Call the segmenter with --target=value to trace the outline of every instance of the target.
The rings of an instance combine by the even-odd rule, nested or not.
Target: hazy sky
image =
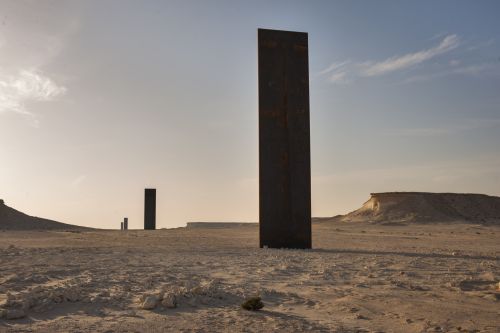
[[[312,216],[330,216],[354,210],[368,198],[370,192],[393,191],[473,192],[500,196],[500,1],[146,1],[41,1],[0,0],[0,196],[7,204],[26,213],[84,226],[117,228],[123,217],[128,215],[130,228],[142,228],[144,187],[157,187],[157,227],[183,226],[187,221],[258,221],[257,27],[309,32],[312,166]]]

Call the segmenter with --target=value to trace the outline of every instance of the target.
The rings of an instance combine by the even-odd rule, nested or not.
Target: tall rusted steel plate
[[[311,191],[310,146],[309,87],[308,58],[308,33],[258,29],[258,65],[259,87],[259,207],[260,247],[281,248],[312,248],[311,232]]]
[[[144,217],[144,230],[156,230],[156,189],[146,188],[145,191]]]

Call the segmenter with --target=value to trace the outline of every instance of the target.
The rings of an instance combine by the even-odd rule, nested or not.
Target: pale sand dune
[[[496,290],[500,277],[500,227],[462,224],[388,226],[364,223],[318,223],[313,226],[313,251],[258,249],[258,230],[256,226],[233,228],[186,228],[152,231],[31,232],[23,231],[0,232],[0,305],[3,318],[0,322],[0,332],[341,332],[500,332],[500,291]],[[249,312],[239,308],[244,297],[260,295],[265,305],[263,311]],[[142,300],[154,301],[164,295],[164,305],[160,304],[151,310],[141,309]],[[177,297],[178,308],[168,308],[172,295]],[[7,321],[6,316],[21,316],[24,312],[26,317]]]

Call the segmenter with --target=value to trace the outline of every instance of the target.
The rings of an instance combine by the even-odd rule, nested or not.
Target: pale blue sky
[[[258,216],[257,119],[257,27],[309,32],[313,216],[330,216],[354,210],[375,191],[405,191],[470,192],[500,195],[500,30],[498,1],[113,1],[0,1],[0,196],[8,204],[27,213],[76,224],[97,227],[117,228],[122,218],[128,215],[131,228],[142,228],[144,187],[157,187],[158,227],[182,226],[186,221],[256,221]]]

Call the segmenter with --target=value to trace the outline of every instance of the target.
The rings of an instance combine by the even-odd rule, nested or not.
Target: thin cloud
[[[452,75],[457,75],[473,77],[485,77],[500,76],[500,63],[487,62],[489,63],[483,63],[466,65],[460,66],[460,63],[450,63],[451,69],[449,68],[441,71],[412,76],[402,81],[402,84],[414,83],[427,81],[438,78],[446,77]]]
[[[433,36],[429,39],[429,41],[433,41],[436,40],[441,39],[446,36],[450,34],[447,32],[441,32],[439,33],[438,33]]]
[[[489,47],[495,44],[495,39],[493,38],[490,39],[485,41],[478,42],[475,44],[467,48],[468,51],[472,51],[484,48]]]
[[[0,113],[9,112],[14,112],[25,115],[34,115],[26,109],[26,102],[36,101],[45,102],[52,101],[66,93],[66,88],[57,84],[50,78],[35,70],[21,70],[15,75],[0,77]]]
[[[84,175],[80,175],[71,181],[70,185],[73,187],[77,187],[79,186],[86,180],[87,176],[87,175],[82,174]]]
[[[336,70],[337,70],[347,65],[352,61],[348,60],[347,61],[341,62],[335,62],[325,69],[319,72],[318,75],[324,75]]]
[[[452,133],[452,129],[444,128],[406,128],[402,129],[388,130],[387,135],[393,136],[416,137],[430,137],[441,136],[446,135]]]
[[[328,80],[331,82],[336,83],[345,83],[343,84],[349,83],[348,79],[347,78],[347,72],[344,71],[342,72],[333,73],[333,74],[329,76]]]
[[[460,43],[457,35],[449,35],[444,38],[439,45],[432,48],[414,53],[410,53],[402,56],[396,56],[386,59],[386,60],[369,65],[363,70],[362,75],[365,76],[372,76],[381,75],[403,69],[409,68],[440,55],[448,52],[458,47]]]
[[[487,119],[479,118],[470,118],[446,127],[413,128],[407,128],[393,129],[386,132],[386,135],[392,136],[413,137],[429,137],[444,136],[458,133],[466,131],[482,130],[490,128],[494,128],[500,126],[500,118],[491,118]]]
[[[51,102],[66,94],[67,89],[44,71],[60,54],[70,37],[79,30],[80,24],[75,11],[79,9],[71,5],[51,6],[37,2],[13,1],[5,10],[4,28],[0,32],[0,117],[6,113],[16,113],[22,115],[34,126],[38,126],[36,103]],[[37,13],[32,15],[28,13]]]
[[[335,62],[317,74],[320,76],[327,76],[327,80],[332,83],[347,83],[351,82],[357,78],[366,77],[373,77],[407,69],[427,61],[435,57],[451,51],[457,48],[460,44],[460,40],[457,35],[453,34],[443,38],[439,44],[433,47],[413,53],[409,53],[402,56],[393,56],[381,61],[375,61],[353,62],[349,60],[341,62]]]
[[[462,67],[454,69],[452,73],[459,74],[476,76],[480,76],[485,73],[490,74],[498,74],[499,72],[500,67],[498,64],[490,63],[484,63],[482,64],[476,64]]]
[[[410,186],[414,188],[415,184],[422,184],[422,186],[432,188],[434,182],[438,183],[449,182],[453,184],[453,179],[469,179],[473,183],[478,181],[485,175],[497,179],[500,174],[500,157],[496,154],[483,155],[479,154],[471,158],[469,155],[462,159],[454,160],[430,161],[417,165],[394,167],[382,167],[374,169],[367,169],[361,168],[337,173],[321,175],[313,175],[311,180],[313,184],[318,187],[323,186],[334,187],[353,186],[353,184],[360,184],[372,189],[376,187],[383,188],[387,186],[395,186],[400,188],[404,188]]]
[[[405,79],[401,82],[399,83],[404,84],[408,84],[422,82],[444,77],[450,75],[452,72],[448,70],[444,71],[438,72],[411,76],[411,77]]]

